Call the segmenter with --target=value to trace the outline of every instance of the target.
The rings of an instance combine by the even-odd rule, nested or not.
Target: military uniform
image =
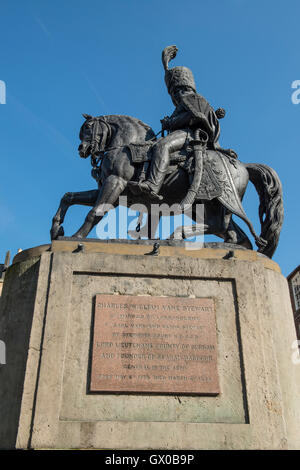
[[[150,194],[153,198],[162,199],[158,195],[170,162],[170,154],[175,151],[182,149],[188,139],[193,139],[193,130],[199,129],[207,135],[207,148],[220,151],[231,157],[236,157],[233,151],[221,149],[218,140],[220,132],[220,128],[217,115],[224,118],[225,112],[219,108],[216,113],[203,96],[197,94],[194,78],[191,70],[185,67],[175,67],[169,70],[168,65],[169,61],[176,56],[177,50],[176,46],[169,46],[163,51],[162,58],[165,71],[165,81],[173,102],[176,107],[172,115],[163,119],[162,124],[163,130],[170,132],[167,136],[160,139],[153,145],[151,163],[147,179],[145,181],[138,183],[141,190]]]

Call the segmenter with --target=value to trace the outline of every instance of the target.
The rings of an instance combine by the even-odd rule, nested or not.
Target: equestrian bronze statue
[[[220,133],[219,120],[225,116],[225,111],[221,107],[215,111],[202,95],[197,93],[194,78],[190,69],[183,67],[169,68],[169,63],[177,54],[177,46],[169,46],[163,50],[162,58],[165,74],[165,82],[175,108],[172,116],[163,118],[161,135],[159,139],[150,127],[139,120],[130,116],[112,115],[94,117],[84,114],[85,121],[80,130],[79,156],[83,158],[91,157],[92,175],[97,181],[98,189],[82,192],[66,193],[63,197],[57,212],[54,216],[51,231],[51,238],[55,239],[65,234],[62,225],[68,208],[75,204],[92,206],[83,224],[73,236],[75,238],[85,238],[105,214],[104,206],[118,207],[120,196],[126,196],[127,206],[142,202],[148,209],[148,233],[150,239],[153,234],[150,229],[151,205],[165,203],[170,206],[176,204],[183,210],[188,207],[196,224],[183,228],[183,236],[187,237],[202,232],[220,237],[227,243],[239,245],[252,250],[252,244],[245,233],[232,218],[234,214],[245,222],[254,238],[259,252],[271,257],[276,249],[283,221],[283,208],[281,183],[277,174],[272,168],[262,164],[240,162],[234,150],[221,148],[218,141]],[[249,179],[254,185],[260,198],[259,213],[261,233],[257,235],[242,206],[242,201]],[[197,204],[204,204],[204,219],[200,225],[196,218]]]

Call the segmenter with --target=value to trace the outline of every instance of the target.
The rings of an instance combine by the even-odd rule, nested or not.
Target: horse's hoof
[[[58,226],[56,227],[52,227],[50,231],[50,234],[51,240],[56,240],[58,237],[63,236],[64,236],[64,231],[63,226]]]
[[[177,231],[176,229],[171,235],[170,233],[169,240],[181,240],[186,238],[185,234],[180,227]]]
[[[59,225],[53,225],[50,230],[50,234],[51,240],[56,240],[59,235],[59,231],[60,227]]]
[[[259,236],[256,240],[256,244],[259,249],[260,252],[262,252],[267,245],[268,243],[267,241],[260,237]]]
[[[73,238],[78,239],[82,239],[85,238],[81,235],[77,233],[74,234],[70,237]]]
[[[59,230],[58,231],[58,237],[61,237],[59,236],[63,237],[64,235],[64,230],[63,226],[60,226]]]
[[[247,249],[252,250],[253,250],[253,247],[250,241],[247,237],[243,238],[242,240],[238,240],[236,244],[239,246],[241,246]]]

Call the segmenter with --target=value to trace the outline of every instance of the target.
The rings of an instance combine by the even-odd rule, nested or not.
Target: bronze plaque
[[[217,346],[214,301],[208,298],[163,297],[143,296],[110,295],[98,294],[96,298],[90,392],[133,392],[173,394],[196,394],[215,395],[219,393],[219,385],[217,367]]]

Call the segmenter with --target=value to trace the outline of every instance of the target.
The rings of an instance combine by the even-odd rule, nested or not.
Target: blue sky
[[[165,87],[160,53],[166,45],[175,44],[180,48],[174,65],[185,65],[192,69],[198,89],[215,108],[224,107],[228,113],[221,123],[221,145],[236,150],[243,162],[265,163],[276,170],[282,181],[284,193],[285,219],[279,246],[274,258],[287,276],[299,263],[298,249],[300,222],[298,205],[299,183],[300,106],[292,103],[292,81],[300,79],[299,44],[299,1],[243,0],[216,0],[212,2],[201,0],[116,0],[112,2],[100,0],[79,1],[17,0],[13,2],[2,1],[0,7],[0,79],[6,83],[6,105],[0,104],[0,145],[1,167],[0,202],[0,262],[8,249],[15,255],[18,248],[24,249],[49,242],[49,228],[60,199],[65,192],[92,189],[96,186],[90,175],[90,162],[79,158],[77,151],[79,129],[83,121],[81,114],[125,114],[137,117],[153,127],[157,133],[160,129],[160,119],[174,110]],[[244,207],[259,232],[258,197],[250,182],[244,200]],[[74,233],[81,224],[87,212],[86,208],[72,207],[64,224],[66,235]]]

